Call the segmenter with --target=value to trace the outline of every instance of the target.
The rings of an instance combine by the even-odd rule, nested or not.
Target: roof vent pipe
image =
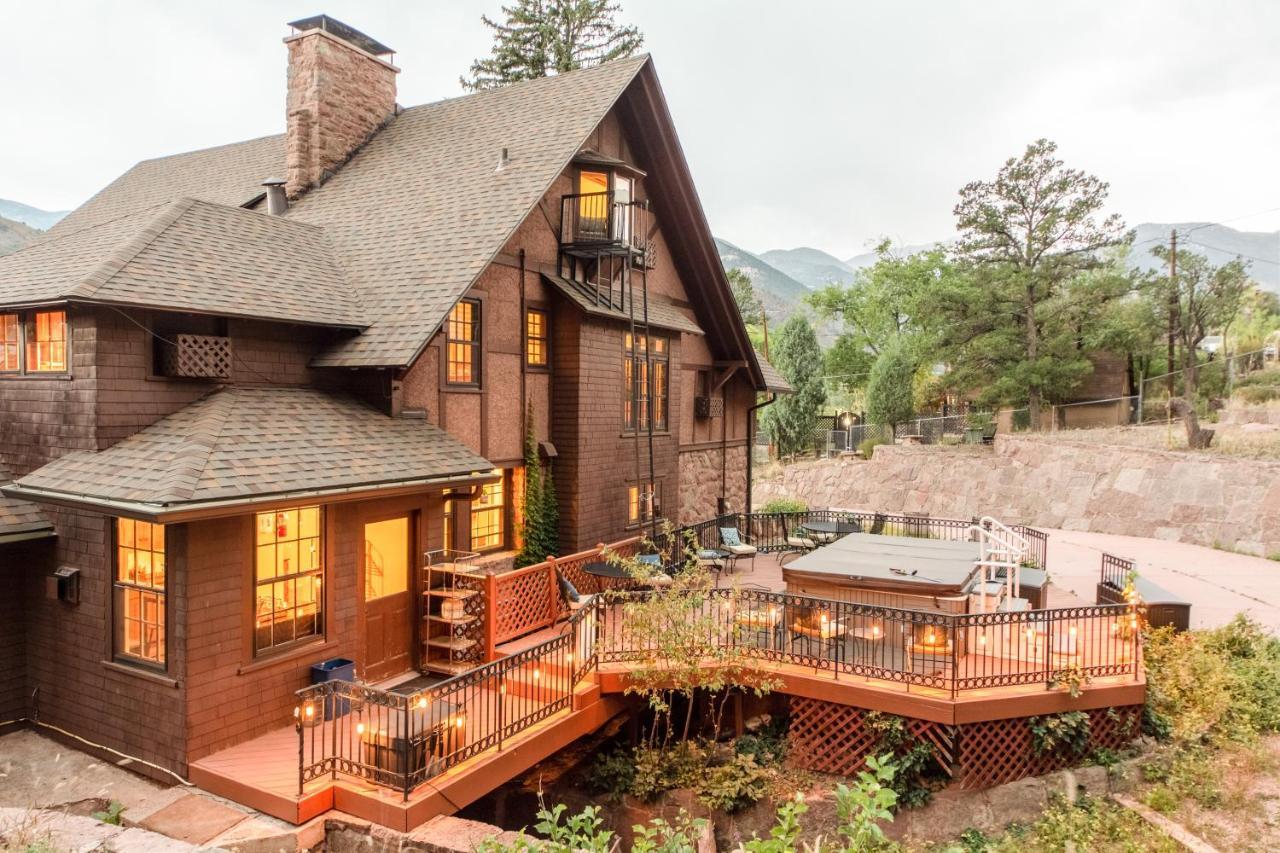
[[[287,211],[289,204],[285,189],[286,181],[282,179],[270,178],[263,182],[262,186],[266,188],[267,210],[268,215],[282,215]]]
[[[510,162],[509,150],[505,146],[501,150],[497,166],[497,170],[500,171],[504,169]]]

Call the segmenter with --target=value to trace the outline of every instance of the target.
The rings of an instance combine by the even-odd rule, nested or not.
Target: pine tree
[[[459,78],[465,90],[476,91],[497,88],[510,83],[542,77],[591,66],[632,55],[643,45],[643,36],[635,26],[620,26],[614,19],[621,7],[611,0],[517,0],[516,4],[501,7],[505,20],[499,23],[482,14],[482,22],[493,31],[494,43],[489,57],[476,60],[470,68],[471,79]]]

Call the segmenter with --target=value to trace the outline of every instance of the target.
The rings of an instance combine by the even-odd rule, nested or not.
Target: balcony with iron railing
[[[592,193],[564,195],[562,199],[560,247],[563,252],[581,257],[630,255],[643,260],[646,254],[647,240],[646,203],[629,200],[612,191]]]

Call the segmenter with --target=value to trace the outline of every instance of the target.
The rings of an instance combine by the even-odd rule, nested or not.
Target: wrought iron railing
[[[957,519],[921,515],[835,510],[808,510],[794,513],[739,513],[725,515],[677,529],[674,536],[682,543],[690,536],[698,548],[719,548],[722,528],[736,527],[760,552],[779,552],[793,549],[787,541],[790,534],[810,522],[843,522],[859,532],[951,541],[974,541],[973,525],[981,523],[979,518]],[[1024,559],[1024,566],[1042,569],[1046,568],[1048,537],[1043,532],[1021,525],[1011,525],[1011,529],[1026,539],[1028,546]],[[665,537],[660,537],[659,545],[675,566],[680,560],[680,551],[672,547]]]
[[[1131,573],[1136,569],[1133,561],[1104,552],[1101,559],[1101,569],[1100,580],[1102,584],[1113,588],[1118,593],[1122,591],[1127,587]]]
[[[575,687],[597,663],[597,612],[593,598],[572,615],[558,635],[526,650],[480,666],[430,687],[410,691],[384,690],[345,681],[329,681],[299,690],[295,714],[299,745],[299,795],[305,794],[307,784],[323,777],[341,775],[401,790],[406,800],[415,788],[459,763],[491,749],[502,750],[507,740],[557,713],[572,707]]]
[[[647,237],[643,216],[644,204],[626,200],[618,200],[614,192],[595,193],[566,195],[562,197],[561,231],[560,242],[563,247],[589,248],[607,251],[614,249],[644,252]]]
[[[718,589],[691,596],[687,607],[667,608],[680,623],[654,626],[651,615],[642,621],[644,636],[629,628],[627,614],[647,593],[616,593],[596,603],[602,630],[598,659],[603,663],[633,663],[644,660],[661,667],[654,655],[670,648],[671,638],[688,633],[695,654],[736,646],[748,659],[796,665],[831,674],[836,679],[851,676],[938,690],[953,698],[961,692],[1003,686],[1050,683],[1139,674],[1140,646],[1136,609],[1126,605],[1106,605],[1034,611],[960,614],[882,607],[758,590]],[[697,626],[696,636],[686,631],[689,625]]]

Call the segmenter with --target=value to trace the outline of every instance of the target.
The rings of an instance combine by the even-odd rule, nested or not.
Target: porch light
[[[987,637],[985,632],[979,634],[977,642],[980,647],[984,647],[987,643]]]
[[[540,677],[540,668],[534,668],[532,673],[532,677],[536,682]]]
[[[1034,642],[1036,636],[1036,632],[1035,628],[1028,628],[1026,631],[1026,637],[1029,642]]]
[[[356,732],[358,736],[363,736],[365,729],[365,723],[361,722],[356,725]]]
[[[465,719],[464,715],[456,715],[454,723],[456,728],[462,729],[464,725]]]
[[[878,639],[881,633],[881,629],[879,625],[872,625],[871,631],[872,637]]]
[[[573,660],[573,653],[569,651],[566,655],[566,663],[572,666]]]

